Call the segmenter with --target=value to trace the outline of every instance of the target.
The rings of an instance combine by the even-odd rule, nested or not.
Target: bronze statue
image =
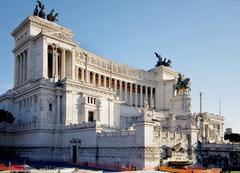
[[[34,16],[38,16],[44,19],[45,19],[45,14],[44,10],[45,6],[44,5],[41,1],[37,0],[37,4],[34,10],[33,14]],[[52,22],[58,21],[58,18],[59,14],[57,13],[54,14],[54,9],[50,10],[52,11],[47,15],[47,20],[51,21]]]
[[[58,21],[58,13],[55,13],[54,15],[54,9],[50,10],[52,11],[47,15],[47,20],[51,21],[52,22]]]
[[[38,16],[38,5],[36,5],[36,6],[33,13],[34,16]]]
[[[155,52],[154,52],[156,57],[158,58],[158,61],[156,65],[154,66],[158,67],[163,65],[163,66],[167,67],[171,67],[171,63],[172,63],[170,59],[169,58],[168,62],[166,58],[164,58],[164,61],[161,55]]]
[[[45,15],[44,8],[45,8],[43,3],[42,2],[38,0],[37,2],[38,4],[38,8],[39,6],[40,10],[38,14],[38,16],[44,19],[45,19]]]
[[[183,93],[187,93],[186,92],[191,90],[190,85],[190,78],[185,78],[185,80],[183,75],[179,73],[178,75],[178,79],[176,84],[173,85],[173,92],[177,91],[177,96],[180,90],[184,91],[183,92]]]

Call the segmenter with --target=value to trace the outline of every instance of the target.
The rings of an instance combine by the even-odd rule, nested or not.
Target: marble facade
[[[12,125],[1,124],[0,129],[0,145],[14,148],[21,156],[36,160],[69,161],[92,164],[133,165],[140,169],[157,166],[161,162],[165,163],[169,161],[180,160],[195,161],[193,145],[199,140],[218,142],[222,141],[224,121],[223,117],[206,113],[199,115],[191,112],[191,98],[188,92],[177,94],[173,91],[173,85],[177,82],[178,73],[171,68],[163,66],[156,67],[147,71],[120,64],[106,58],[101,57],[81,48],[79,44],[73,40],[73,32],[59,25],[36,16],[29,16],[11,33],[15,40],[14,55],[14,87],[0,97],[0,109],[8,110],[17,118]],[[170,157],[168,153],[172,147],[180,145],[188,152],[173,152]]]

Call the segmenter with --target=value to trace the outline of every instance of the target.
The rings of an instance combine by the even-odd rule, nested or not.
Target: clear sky
[[[193,112],[199,112],[199,91],[203,92],[203,111],[219,114],[219,100],[221,97],[222,107],[222,113],[225,118],[225,127],[232,127],[234,132],[240,132],[240,76],[240,0],[131,0],[43,0],[48,14],[53,7],[60,15],[59,24],[71,29],[74,33],[74,39],[79,42],[81,47],[100,55],[128,65],[147,70],[153,68],[157,61],[153,52],[158,52],[164,57],[171,59],[173,68],[186,76],[191,78],[191,84],[192,108]],[[16,26],[28,16],[31,15],[36,3],[36,0],[1,0],[0,21],[0,61],[0,94],[11,88],[13,84],[13,39],[10,34]]]

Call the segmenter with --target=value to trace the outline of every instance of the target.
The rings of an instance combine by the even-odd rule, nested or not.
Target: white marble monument
[[[168,66],[158,65],[154,68],[147,71],[123,65],[85,50],[73,38],[73,33],[62,26],[36,16],[29,16],[11,33],[15,41],[14,52],[14,87],[0,97],[0,108],[11,112],[17,118],[12,125],[0,124],[0,146],[15,150],[20,156],[35,160],[61,161],[82,163],[90,165],[111,165],[116,168],[126,165],[133,165],[138,169],[142,169],[157,166],[161,162],[165,163],[176,160],[183,160],[194,161],[194,152],[193,147],[197,140],[218,142],[222,140],[223,134],[223,117],[205,113],[200,115],[191,113],[191,100],[188,89],[184,88],[174,91],[173,86],[178,83],[178,73]],[[182,154],[174,153],[167,154],[173,148],[180,145],[182,149]],[[183,152],[190,149],[191,153]]]

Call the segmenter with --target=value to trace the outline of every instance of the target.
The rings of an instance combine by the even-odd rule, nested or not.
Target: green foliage
[[[11,124],[14,122],[15,118],[12,114],[12,113],[9,112],[4,110],[0,109],[0,123],[5,122]]]
[[[225,134],[224,137],[225,140],[229,140],[231,142],[236,142],[236,143],[240,142],[240,134],[235,133],[231,133],[229,134]]]

